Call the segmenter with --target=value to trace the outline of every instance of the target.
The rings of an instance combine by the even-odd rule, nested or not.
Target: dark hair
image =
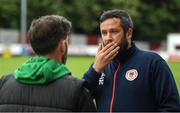
[[[128,29],[131,28],[133,29],[133,22],[131,18],[128,14],[128,13],[122,10],[116,10],[118,9],[114,10],[110,10],[104,11],[100,17],[100,23],[101,23],[106,20],[110,18],[119,18],[121,21],[122,27],[125,32],[127,32]]]
[[[53,15],[46,15],[48,16],[43,16],[37,19],[33,20],[29,30],[30,43],[33,49],[36,53],[36,54],[40,54],[42,55],[47,54],[55,50],[57,47],[60,40],[66,38],[67,36],[70,32],[71,26],[71,22],[64,17],[63,16]]]

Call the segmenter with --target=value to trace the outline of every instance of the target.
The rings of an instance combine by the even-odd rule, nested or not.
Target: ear
[[[63,54],[64,54],[66,50],[66,43],[65,45],[66,41],[64,40],[60,40],[59,45],[59,49],[62,55]]]
[[[126,33],[126,37],[128,41],[131,41],[132,37],[133,29],[131,28],[130,27]]]

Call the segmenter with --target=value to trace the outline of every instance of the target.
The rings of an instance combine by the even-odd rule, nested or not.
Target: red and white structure
[[[158,43],[153,42],[153,43],[142,41],[135,41],[136,45],[140,48],[146,50],[154,51],[161,55],[165,60],[178,61],[180,61],[180,33],[171,33],[167,35],[167,41],[158,42]],[[96,54],[98,46],[102,39],[101,40],[100,36],[95,35],[75,34],[71,34],[69,41],[69,45],[68,54],[71,55],[84,55],[93,56]],[[18,30],[12,30],[4,29],[0,29],[0,54],[1,54],[8,48],[13,55],[29,54],[33,54],[33,52],[29,44],[28,36],[26,42],[26,43],[23,47],[21,36]]]
[[[168,60],[173,61],[180,61],[180,33],[171,33],[167,35],[167,48],[168,56],[169,56]]]

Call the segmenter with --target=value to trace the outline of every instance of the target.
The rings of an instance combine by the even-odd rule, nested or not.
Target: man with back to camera
[[[142,111],[146,112],[155,111],[160,111],[164,112],[171,111],[180,111],[180,103],[179,96],[176,84],[174,79],[172,73],[167,64],[158,54],[151,52],[141,50],[137,48],[134,42],[132,42],[133,30],[133,23],[128,13],[122,10],[110,10],[103,12],[100,18],[100,28],[101,36],[103,40],[104,44],[101,44],[96,55],[94,63],[90,66],[89,70],[85,73],[83,78],[88,81],[88,87],[92,93],[96,101],[98,111],[113,112],[118,112],[122,111],[126,112],[133,111]],[[120,48],[116,56],[112,61],[110,57],[106,57],[108,53],[106,51],[105,47],[106,47],[113,43],[118,44]]]
[[[75,111],[96,111],[93,101],[88,90],[84,87],[85,81],[72,77],[70,72],[65,65],[67,56],[68,46],[68,37],[70,33],[71,26],[71,22],[65,18],[61,16],[55,15],[47,15],[34,20],[31,25],[29,31],[30,43],[34,51],[37,55],[33,57],[26,62],[12,74],[5,76],[0,79],[0,111],[19,112],[25,111],[26,112],[50,111],[53,112],[66,111],[70,112]]]

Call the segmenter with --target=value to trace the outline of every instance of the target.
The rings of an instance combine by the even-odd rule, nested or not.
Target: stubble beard
[[[120,44],[118,45],[120,48],[118,52],[118,53],[114,59],[118,59],[118,58],[121,54],[125,54],[124,53],[128,48],[128,42],[126,37],[125,35],[122,39]]]
[[[128,45],[127,38],[125,37],[123,37],[120,44],[119,43],[120,50],[119,48],[119,53],[122,53],[128,49]]]

